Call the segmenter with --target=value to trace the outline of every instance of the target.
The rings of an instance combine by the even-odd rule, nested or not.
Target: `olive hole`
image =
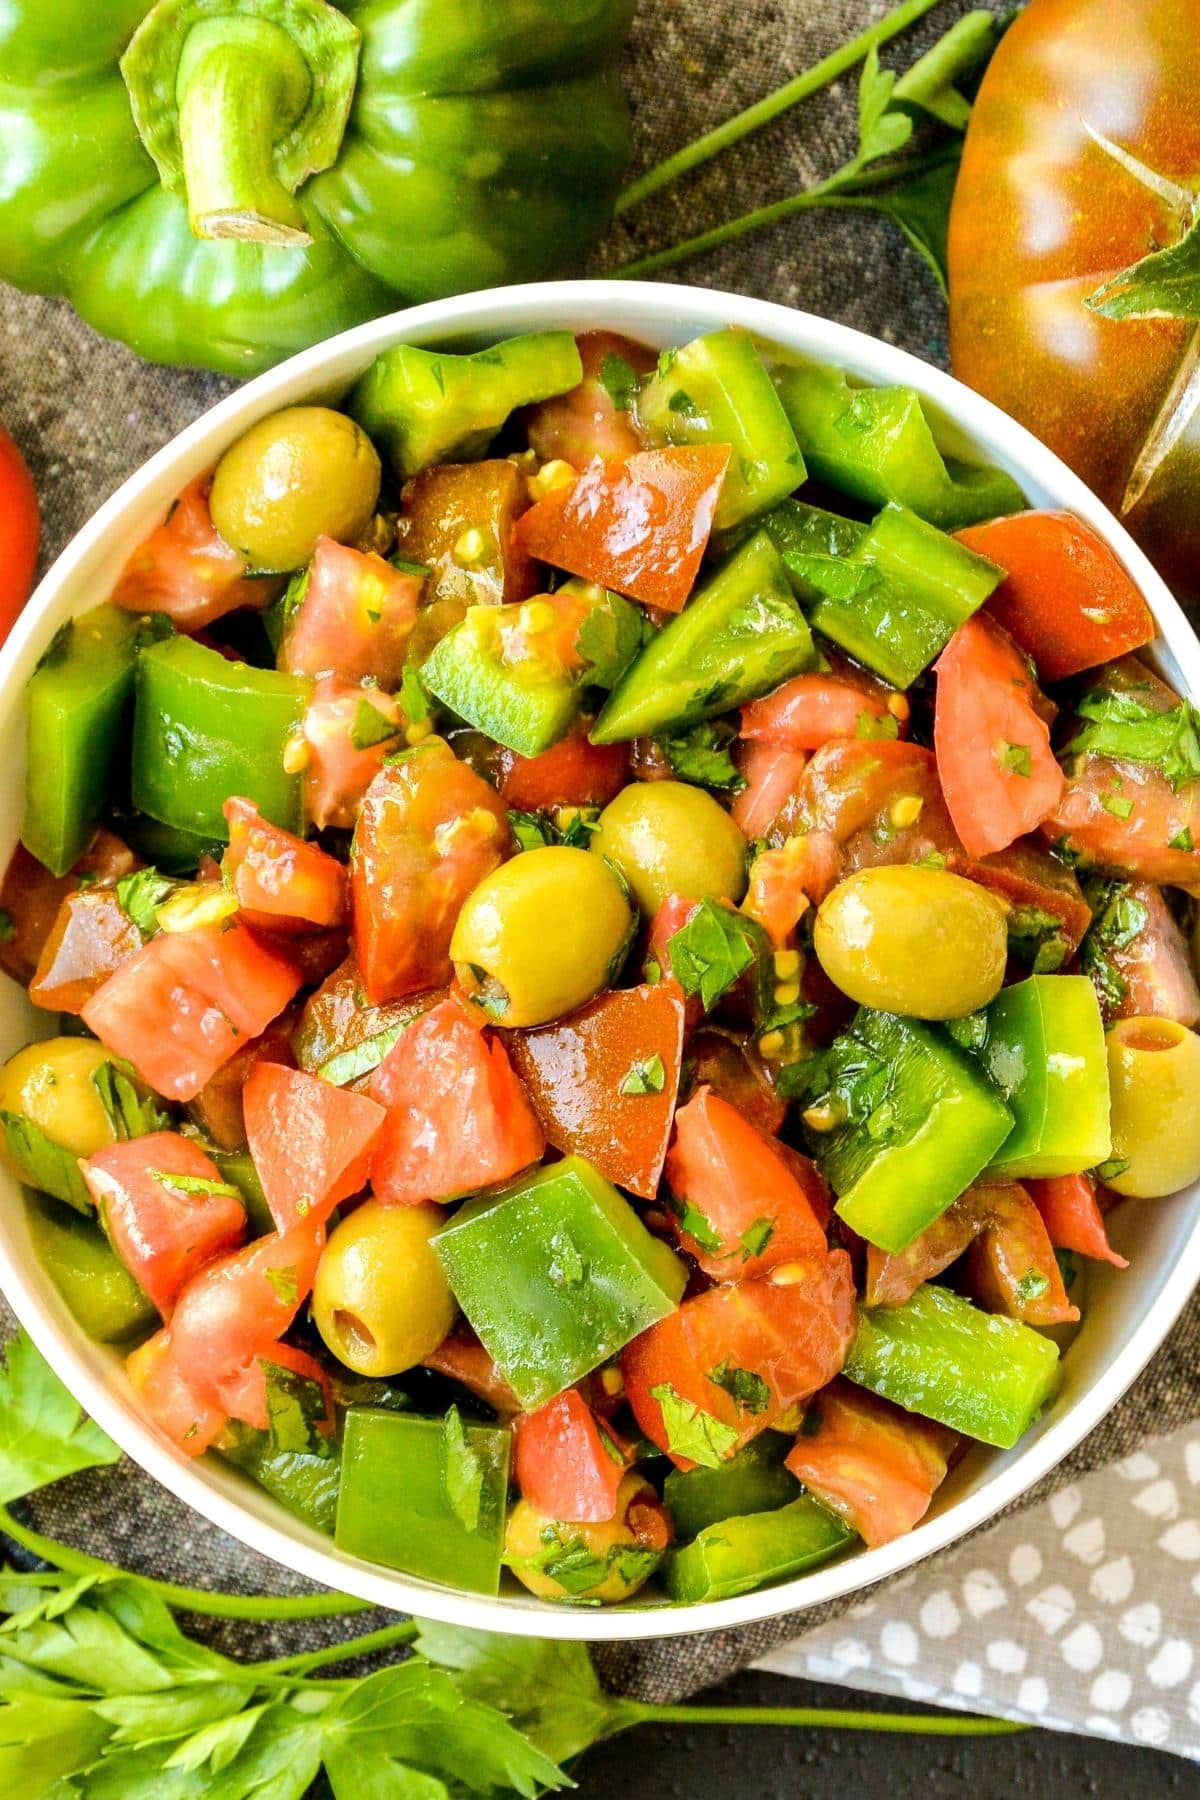
[[[374,1336],[366,1324],[355,1314],[345,1309],[336,1309],[333,1314],[332,1321],[335,1331],[346,1340],[348,1344],[367,1352],[372,1352],[377,1348]]]

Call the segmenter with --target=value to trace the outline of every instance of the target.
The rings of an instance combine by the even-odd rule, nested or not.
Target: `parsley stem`
[[[798,1726],[946,1736],[1009,1735],[1029,1729],[1022,1722],[964,1714],[905,1714],[863,1710],[745,1706],[659,1705],[630,1702],[624,1724],[660,1723],[773,1726]]]
[[[905,0],[887,16],[771,94],[737,114],[637,177],[617,195],[614,211],[618,216],[771,121],[793,106],[832,83],[877,46],[890,41],[927,13],[940,0]]]
[[[22,1525],[6,1507],[0,1504],[0,1529],[30,1552],[66,1572],[81,1575],[91,1574],[136,1581],[170,1606],[198,1614],[244,1620],[293,1620],[335,1616],[372,1609],[370,1603],[325,1590],[313,1595],[267,1596],[236,1594],[183,1586],[125,1570],[114,1564],[79,1551]]]
[[[412,1643],[419,1629],[415,1621],[406,1620],[400,1623],[309,1652],[248,1665],[255,1676],[281,1674],[304,1675],[310,1670],[375,1653],[393,1646]]]

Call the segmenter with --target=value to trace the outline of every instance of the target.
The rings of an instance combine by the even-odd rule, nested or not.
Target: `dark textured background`
[[[46,557],[52,556],[126,475],[230,386],[216,377],[150,368],[123,349],[94,338],[63,306],[0,290],[0,415],[30,457],[43,497]],[[812,63],[888,9],[849,0],[641,0],[629,69],[639,166],[647,165]],[[808,214],[679,271],[684,280],[756,294],[825,314],[945,362],[944,310],[931,277],[890,226],[866,216]],[[604,1749],[594,1759],[589,1787],[599,1794],[620,1784],[628,1794],[716,1791],[720,1781],[740,1794],[834,1794],[850,1779],[867,1791],[918,1792],[927,1753],[887,1740],[821,1738],[810,1751],[774,1736],[723,1747],[716,1733],[680,1762],[678,1737],[663,1732],[657,1752],[644,1741],[632,1773],[628,1750]],[[842,163],[853,144],[853,80],[818,97],[636,212],[613,231],[592,267],[597,273],[808,184]],[[115,1558],[184,1580],[267,1588],[301,1585],[214,1531],[127,1465],[61,1484],[31,1508],[41,1526]],[[1085,1764],[1083,1751],[1034,1751],[1044,1733],[998,1745],[960,1746],[933,1759],[938,1793],[969,1781],[974,1793],[1048,1792],[1054,1780],[1071,1792],[1134,1793],[1152,1767],[1162,1793],[1180,1765],[1155,1753],[1104,1750]],[[1125,1401],[1051,1482],[1108,1460],[1150,1432],[1168,1430],[1196,1412],[1195,1372],[1200,1308],[1194,1301],[1185,1323]],[[721,1677],[818,1616],[810,1614],[751,1630],[603,1654],[606,1676],[648,1697],[670,1699]],[[902,67],[967,5],[947,0],[926,23],[883,55]],[[250,1651],[246,1629],[220,1628],[224,1645]],[[740,1688],[783,1690],[782,1682],[743,1676]],[[337,1626],[309,1628],[313,1639],[337,1634]],[[785,1689],[800,1704],[805,1683]]]

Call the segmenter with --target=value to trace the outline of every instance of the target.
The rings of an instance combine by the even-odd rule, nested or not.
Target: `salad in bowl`
[[[25,1190],[29,1240],[78,1325],[121,1357],[140,1417],[181,1458],[223,1459],[346,1557],[483,1597],[519,1589],[566,1608],[723,1602],[907,1536],[962,1458],[1017,1447],[1058,1393],[1097,1267],[1126,1268],[1107,1224],[1200,1178],[1200,1001],[1191,936],[1200,878],[1200,740],[1195,709],[1147,657],[1157,619],[1111,544],[1082,516],[1033,504],[1006,470],[955,454],[916,388],[867,384],[732,325],[661,351],[613,330],[537,329],[466,351],[391,342],[335,404],[289,404],[250,423],[132,547],[110,593],[59,630],[27,683],[24,825],[0,895],[1,959],[46,1023],[0,1070],[0,1151]]]

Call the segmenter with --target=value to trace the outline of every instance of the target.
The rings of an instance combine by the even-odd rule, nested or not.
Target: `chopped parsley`
[[[762,1255],[774,1234],[777,1222],[774,1218],[760,1217],[752,1222],[742,1233],[739,1240],[740,1247],[744,1261]]]
[[[444,1487],[453,1512],[466,1531],[476,1531],[479,1527],[485,1477],[483,1464],[470,1442],[458,1406],[452,1405],[444,1417],[443,1432],[444,1464]]]
[[[406,664],[397,697],[406,719],[411,726],[428,723],[430,719],[430,706],[428,694],[416,665]]]
[[[863,710],[857,716],[854,736],[861,740],[896,740],[899,734],[899,722],[889,711],[877,716]]]
[[[1060,969],[1069,956],[1071,947],[1063,928],[1065,923],[1060,915],[1035,905],[1013,906],[1007,917],[1008,943],[1009,953],[1036,974],[1052,973]]]
[[[133,1079],[131,1067],[111,1060],[98,1065],[92,1072],[91,1080],[116,1139],[124,1141],[171,1129],[171,1118],[159,1107],[153,1095],[143,1097]]]
[[[151,1179],[169,1191],[188,1197],[227,1197],[242,1200],[241,1190],[233,1184],[219,1180],[175,1173],[168,1170],[152,1169],[147,1171]],[[294,1299],[295,1280],[293,1276],[292,1286]],[[278,1271],[269,1271],[269,1277]]]
[[[736,1446],[738,1434],[734,1429],[702,1410],[666,1382],[651,1387],[649,1395],[659,1403],[669,1449],[672,1455],[681,1456],[703,1467],[718,1468]]]
[[[117,902],[145,940],[154,936],[159,928],[156,912],[176,888],[177,883],[151,866],[139,870],[119,880],[116,885]]]
[[[1131,816],[1133,809],[1133,800],[1117,793],[1113,793],[1101,796],[1101,804],[1111,815],[1120,820],[1125,821]]]
[[[1014,773],[1029,780],[1032,775],[1032,764],[1031,749],[1028,744],[1017,744],[1002,740],[996,745],[995,756],[998,765],[1002,770]]]
[[[388,719],[366,699],[362,697],[359,701],[349,738],[353,749],[360,752],[396,738],[399,734],[400,727]]]
[[[1097,754],[1121,761],[1131,761],[1156,767],[1176,789],[1200,778],[1200,711],[1186,698],[1169,710],[1159,711],[1140,698],[1136,690],[1096,689],[1085,695],[1075,708],[1082,726],[1066,747],[1068,754]]]
[[[1128,883],[1117,880],[1102,880],[1087,883],[1085,895],[1094,916],[1080,947],[1080,966],[1093,982],[1103,1009],[1111,1016],[1127,994],[1125,981],[1113,959],[1115,953],[1128,949],[1146,928],[1149,916],[1147,905],[1137,897]]]
[[[639,378],[634,368],[626,359],[615,353],[607,352],[602,359],[599,371],[600,382],[616,410],[620,412],[629,412],[634,403],[639,385]]]
[[[1168,842],[1168,848],[1189,852],[1195,849],[1193,834],[1189,827],[1184,827],[1173,837]]]
[[[665,1085],[665,1069],[661,1056],[656,1054],[647,1059],[635,1060],[619,1087],[619,1092],[624,1095],[637,1096],[662,1093]]]
[[[609,590],[604,590],[604,597],[592,606],[579,625],[575,640],[575,650],[587,665],[582,678],[587,685],[610,689],[614,687],[642,647],[647,626],[645,615],[627,599]]]
[[[685,925],[669,939],[667,946],[672,973],[688,996],[699,995],[707,1012],[756,960],[760,947],[753,922],[712,899],[703,899]]]
[[[265,1277],[279,1301],[286,1307],[296,1306],[299,1296],[297,1273],[294,1264],[280,1268],[268,1268],[264,1271]]]
[[[403,1032],[413,1020],[403,1020],[334,1055],[319,1067],[316,1072],[319,1078],[335,1086],[345,1086],[371,1073],[382,1064]]]
[[[701,723],[682,733],[660,735],[654,741],[679,779],[693,784],[732,792],[744,789],[747,784],[733,763],[729,748],[736,734],[728,724]]]
[[[690,1201],[668,1194],[668,1205],[678,1220],[681,1232],[690,1237],[705,1253],[716,1254],[722,1250],[723,1240],[712,1221]]]
[[[708,1371],[707,1379],[724,1390],[734,1401],[739,1413],[762,1414],[770,1404],[771,1396],[767,1383],[753,1371],[731,1365],[731,1361],[727,1358]]]
[[[1041,1297],[1049,1290],[1050,1284],[1049,1277],[1041,1271],[1030,1269],[1018,1281],[1015,1291],[1016,1297],[1023,1305]]]

